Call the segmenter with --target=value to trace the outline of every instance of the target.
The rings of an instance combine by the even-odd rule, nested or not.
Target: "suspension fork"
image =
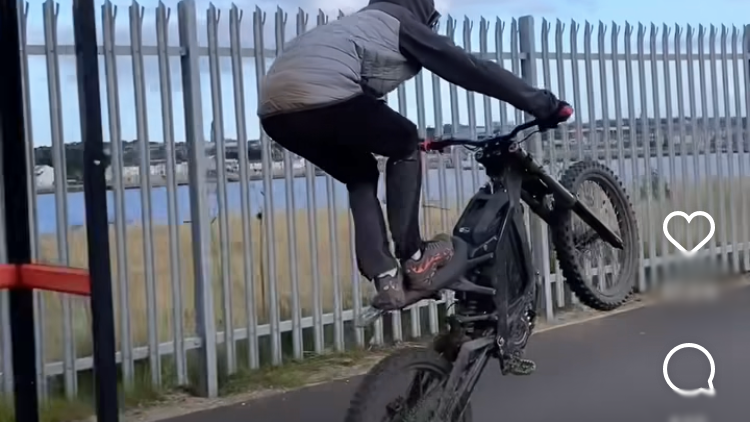
[[[494,337],[483,337],[465,342],[462,346],[454,363],[453,368],[443,390],[436,413],[438,420],[442,422],[444,417],[449,418],[455,410],[457,405],[462,405],[461,414],[465,411],[466,404],[478,381],[479,377],[484,369],[491,355],[492,349],[496,346]],[[471,358],[478,354],[474,360]]]
[[[593,214],[591,210],[578,200],[576,196],[565,188],[560,182],[551,176],[527,153],[520,148],[516,153],[520,156],[522,164],[526,171],[541,182],[555,198],[555,206],[565,209],[571,209],[604,240],[614,247],[620,249],[624,249],[624,244],[622,239]],[[528,193],[522,190],[521,194],[522,198],[536,214],[549,224],[555,224],[551,216],[549,210],[536,200]]]

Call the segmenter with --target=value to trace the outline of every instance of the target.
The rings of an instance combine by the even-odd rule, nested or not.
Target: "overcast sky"
[[[598,52],[599,22],[606,22],[605,51],[612,51],[612,21],[619,25],[618,50],[624,52],[625,21],[635,26],[631,40],[635,54],[638,23],[644,24],[647,53],[649,48],[652,22],[656,24],[657,51],[662,52],[664,23],[671,25],[667,49],[674,49],[675,23],[681,26],[684,52],[686,24],[693,24],[696,32],[698,24],[717,25],[717,46],[721,40],[721,25],[726,25],[727,41],[731,44],[734,24],[737,30],[737,45],[741,47],[744,25],[750,15],[750,3],[739,0],[715,0],[710,7],[690,7],[678,0],[631,0],[627,1],[583,0],[554,1],[550,0],[438,0],[438,7],[444,16],[449,14],[457,19],[456,42],[464,46],[464,23],[473,22],[470,39],[472,51],[478,51],[480,44],[480,19],[484,17],[488,20],[489,51],[495,51],[495,36],[498,19],[504,24],[503,49],[510,52],[511,20],[524,15],[534,15],[537,50],[542,48],[543,18],[550,20],[549,47],[554,52],[557,19],[564,23],[562,38],[564,51],[570,51],[571,18],[578,23],[578,51],[583,52],[586,20],[592,23],[592,52]],[[263,0],[253,4],[237,3],[242,18],[239,32],[243,48],[254,47],[254,14],[256,5],[267,14],[262,32],[265,49],[275,49],[277,33],[275,25],[279,5],[288,13],[285,31],[278,31],[289,41],[295,34],[299,7],[309,14],[308,28],[316,24],[318,9],[323,8],[333,20],[341,9],[345,14],[361,8],[366,2],[350,0],[286,0],[280,3]],[[579,66],[580,98],[576,100],[573,95],[573,73],[570,62],[565,64],[562,86],[557,77],[556,63],[552,61],[550,88],[557,92],[564,88],[566,99],[575,103],[578,117],[587,121],[591,110],[596,118],[602,118],[602,110],[608,110],[608,117],[614,118],[614,102],[613,65],[606,62],[606,98],[602,99],[602,82],[598,62],[594,62],[590,83],[593,89],[593,103],[587,96],[586,69],[582,61]],[[51,117],[48,63],[41,49],[28,57],[34,144],[49,145],[53,136]],[[131,46],[131,28],[142,26],[142,41],[145,46],[156,46],[156,23],[158,2],[149,0],[132,7],[133,3],[117,1],[111,3],[116,9],[114,33],[116,46]],[[80,141],[74,56],[60,55],[59,60],[61,135],[64,142]],[[132,56],[118,56],[115,69],[118,81],[116,88],[119,99],[120,139],[134,140],[138,133],[135,108],[134,71]],[[145,131],[151,141],[163,141],[163,128],[160,74],[156,56],[145,56],[143,60],[144,101],[147,107]],[[730,45],[728,58],[726,96],[723,84],[722,65],[716,66],[717,96],[720,115],[736,115],[735,99],[740,99],[740,113],[746,114],[744,75],[738,74],[739,84],[735,85]],[[229,23],[231,2],[197,0],[199,43],[208,45],[208,9],[212,3],[218,15],[217,38],[219,47],[228,47],[230,43]],[[225,137],[234,138],[237,134],[234,101],[235,90],[230,57],[223,57],[219,60],[223,125]],[[259,132],[256,116],[256,59],[246,58],[242,61],[244,80],[245,118],[249,138],[257,139]],[[175,55],[170,62],[173,130],[176,142],[184,141],[184,127],[179,60]],[[654,95],[650,64],[646,64],[647,113],[652,116],[655,108],[665,117],[667,95],[663,64],[659,62],[657,72],[658,95]],[[28,46],[42,46],[45,42],[44,4],[36,2],[29,5],[27,24]],[[59,2],[57,21],[57,42],[61,47],[73,44],[71,0]],[[201,76],[204,129],[208,132],[213,116],[211,81],[208,59],[201,60]],[[162,2],[169,12],[168,31],[169,45],[178,46],[177,1]],[[427,125],[433,125],[435,120],[434,100],[431,75],[423,76]],[[417,121],[417,93],[413,79],[406,86],[406,115]],[[102,58],[100,66],[103,112],[106,142],[110,139],[104,62]],[[448,84],[442,82],[440,108],[443,123],[452,122]],[[673,64],[668,68],[673,114],[677,113],[677,73]],[[466,92],[459,89],[457,107],[461,124],[469,122]],[[711,68],[707,65],[705,74],[709,116],[714,114]],[[475,114],[478,125],[484,124],[484,110],[481,96],[475,96]],[[618,67],[623,102],[627,100],[624,61]],[[641,112],[637,67],[633,67],[636,111]],[[97,1],[99,42],[102,43],[101,2]],[[687,103],[687,64],[683,68],[683,92]],[[542,62],[538,61],[538,85],[544,85]],[[495,100],[492,112],[493,121],[499,118],[499,105]],[[399,108],[395,92],[388,100],[394,108]],[[440,29],[444,34],[447,26],[444,18]],[[54,4],[48,3],[47,10],[54,12]],[[744,72],[743,61],[739,60],[739,71]],[[725,97],[729,102],[729,113],[724,106]],[[266,67],[271,64],[272,57],[266,57]],[[695,72],[699,79],[697,61]]]

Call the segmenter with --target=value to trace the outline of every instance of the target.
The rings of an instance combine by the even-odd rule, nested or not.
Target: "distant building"
[[[125,185],[129,184],[138,183],[140,170],[137,166],[126,166],[121,169],[122,181]],[[105,180],[110,183],[112,182],[114,177],[111,165],[105,169]]]
[[[35,168],[35,174],[36,184],[37,188],[50,188],[54,186],[55,176],[53,167],[46,165],[36,165]]]

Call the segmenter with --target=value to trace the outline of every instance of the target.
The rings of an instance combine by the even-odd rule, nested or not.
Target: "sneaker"
[[[409,284],[409,288],[413,290],[430,290],[433,278],[437,270],[442,267],[453,257],[454,251],[452,242],[448,239],[441,239],[423,243],[422,255],[419,260],[410,259],[406,260],[402,265]]]
[[[406,301],[403,283],[403,276],[401,270],[398,270],[394,276],[388,274],[377,277],[374,281],[377,293],[372,301],[372,305],[376,308],[383,310],[394,310],[403,308]]]

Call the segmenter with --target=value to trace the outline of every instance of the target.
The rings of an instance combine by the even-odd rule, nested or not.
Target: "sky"
[[[510,53],[512,20],[528,15],[533,17],[536,50],[542,50],[545,18],[549,23],[550,79],[545,82],[543,60],[537,60],[537,86],[546,86],[574,105],[579,119],[615,118],[614,73],[619,73],[622,115],[627,118],[626,62],[614,66],[608,60],[603,70],[595,60],[588,74],[584,61],[578,63],[579,90],[574,91],[575,72],[569,59],[564,62],[561,80],[554,57],[558,37],[564,52],[571,52],[571,20],[578,24],[577,50],[584,53],[587,21],[591,24],[591,53],[596,56],[600,37],[608,54],[615,45],[619,53],[624,53],[625,24],[634,25],[631,48],[636,56],[638,24],[644,24],[646,57],[650,52],[652,23],[657,31],[654,38],[657,54],[675,51],[675,24],[681,27],[680,43],[684,53],[686,24],[692,25],[697,35],[697,25],[716,25],[716,56],[720,58],[722,24],[727,29],[728,65],[711,66],[711,62],[705,61],[706,102],[700,99],[699,62],[695,60],[696,114],[721,115],[747,115],[743,60],[738,61],[739,72],[736,79],[732,59],[732,34],[736,28],[737,48],[741,58],[743,33],[750,11],[750,2],[739,0],[714,0],[710,7],[698,2],[692,7],[682,0],[630,0],[626,2],[598,0],[436,0],[443,17],[439,31],[446,35],[448,14],[456,20],[454,39],[457,44],[478,52],[480,48],[480,20],[483,16],[488,22],[487,51],[496,52],[496,24],[503,23],[503,50]],[[164,142],[166,121],[176,142],[183,142],[185,131],[179,56],[171,55],[168,71],[161,73],[156,54],[158,1],[146,0],[136,3],[112,1],[114,45],[129,50],[139,35],[144,48],[143,60],[133,60],[127,51],[108,64],[101,57],[99,69],[105,143],[116,137],[127,141],[146,136],[150,142]],[[246,56],[242,61],[244,113],[235,110],[235,92],[239,92],[233,74],[231,56],[219,55],[217,71],[213,72],[207,55],[200,60],[200,72],[204,134],[208,138],[212,120],[221,120],[225,138],[237,138],[237,114],[245,120],[248,139],[258,139],[260,132],[256,114],[257,69],[269,68],[278,40],[294,38],[300,8],[309,14],[307,27],[315,26],[319,8],[335,20],[339,10],[349,14],[367,4],[361,0],[263,0],[253,4],[236,3],[241,19],[238,37],[243,49],[261,46],[268,52],[262,60]],[[72,54],[73,35],[72,0],[56,3],[29,2],[26,24],[30,102],[34,146],[49,145],[55,137],[60,143],[81,141],[77,96],[75,58]],[[646,61],[643,84],[634,65],[633,96],[635,114],[642,115],[641,92],[646,100],[646,115],[665,117],[671,103],[671,114],[677,117],[678,94],[682,93],[685,112],[689,116],[687,61],[683,62],[681,90],[677,83],[678,73],[673,62],[665,69],[662,61],[657,62],[655,85],[651,73],[651,63]],[[423,90],[421,97],[425,105],[425,125],[432,126],[437,121],[471,124],[470,98],[464,90],[458,88],[452,96],[447,82],[440,82],[440,95],[433,91],[433,77],[427,72],[422,72]],[[234,5],[228,0],[196,0],[198,41],[204,47],[214,38],[220,50],[230,47],[230,11]],[[400,101],[396,91],[388,97],[389,103],[417,123],[419,97],[415,78],[407,83]],[[168,20],[166,33],[169,47],[178,46],[177,0],[161,2]],[[492,100],[490,113],[485,113],[482,95],[473,95],[475,123],[482,126],[487,118],[497,121],[500,117],[500,103]],[[61,51],[56,63],[46,57],[45,36],[52,40],[55,26],[58,46]],[[103,43],[102,1],[97,1],[98,42]],[[279,6],[288,14],[284,30],[276,30]],[[265,25],[254,28],[255,8],[266,13]],[[171,114],[162,107],[162,97],[168,93],[172,102]],[[162,83],[168,73],[171,89],[162,92]],[[616,43],[612,39],[613,22],[620,28]],[[116,83],[107,84],[107,65],[111,76],[116,74]],[[136,103],[145,103],[145,112],[137,113]],[[510,108],[505,108],[511,121],[516,116]],[[668,25],[668,38],[663,38],[664,24]],[[511,60],[506,60],[503,65],[512,70]],[[697,41],[692,42],[697,60]],[[472,26],[466,38],[467,21]],[[217,23],[210,25],[211,12]]]

